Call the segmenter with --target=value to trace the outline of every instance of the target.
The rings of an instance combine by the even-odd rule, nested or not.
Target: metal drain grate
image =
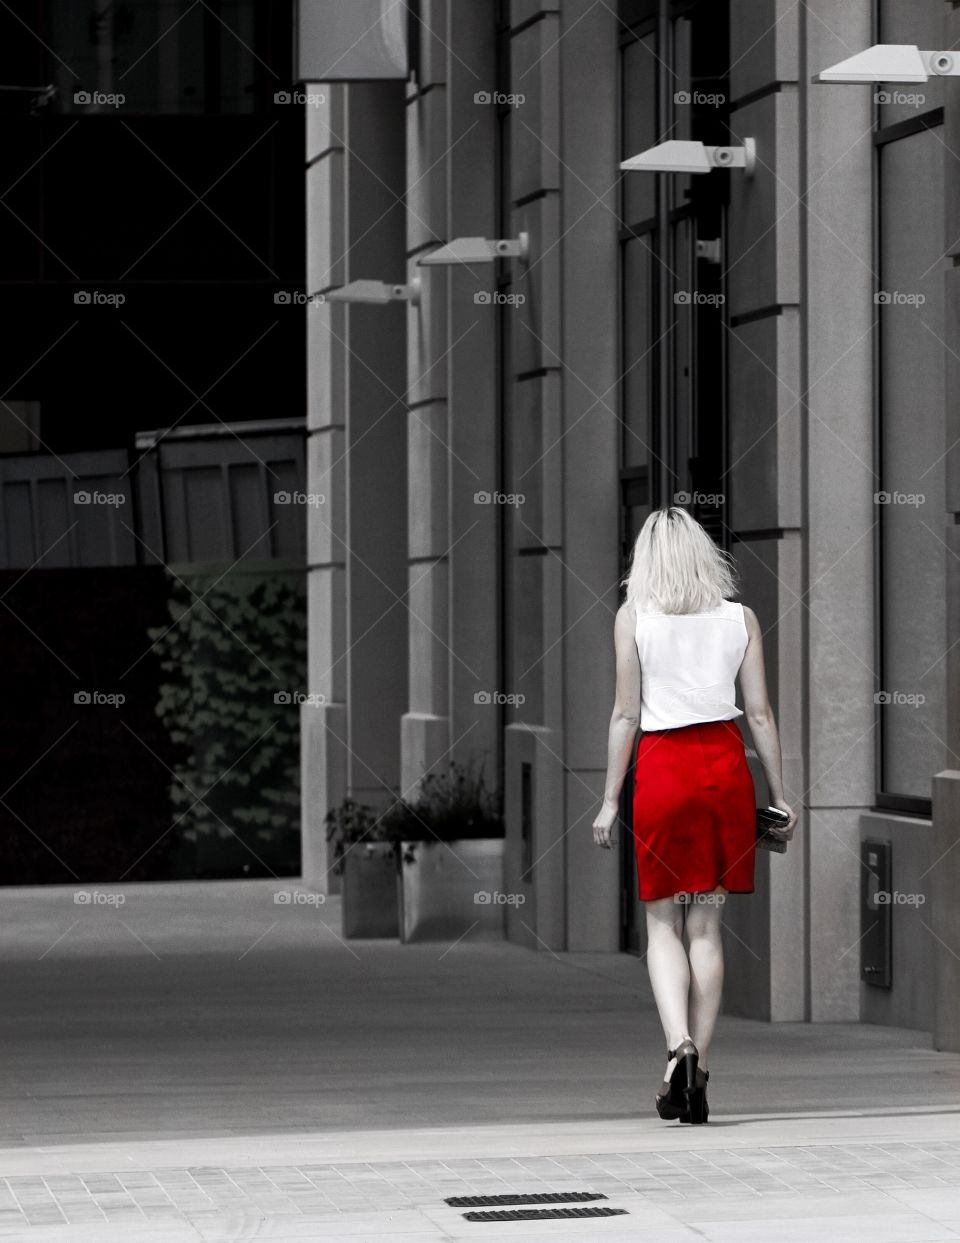
[[[568,1203],[601,1200],[608,1198],[602,1193],[565,1192],[561,1193],[504,1194],[488,1196],[464,1196],[447,1198],[445,1202],[448,1206],[473,1208],[512,1205]]]
[[[463,1214],[465,1220],[482,1222],[559,1219],[578,1219],[608,1217],[627,1214],[628,1210],[600,1206],[594,1207],[533,1209],[511,1209],[467,1212]]]

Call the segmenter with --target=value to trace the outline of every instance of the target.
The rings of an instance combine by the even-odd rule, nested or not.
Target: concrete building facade
[[[877,41],[949,49],[960,36],[960,12],[942,0],[679,1],[423,0],[413,18],[412,72],[402,81],[311,83],[306,161],[309,295],[324,295],[357,278],[419,286],[419,299],[373,307],[320,302],[309,310],[308,489],[325,497],[309,514],[311,690],[325,705],[303,709],[304,877],[321,890],[335,884],[323,834],[323,813],[347,794],[381,803],[449,760],[481,759],[506,793],[507,888],[527,898],[508,918],[508,936],[534,950],[644,949],[626,812],[620,855],[596,850],[589,830],[602,794],[614,680],[613,623],[631,542],[652,506],[683,502],[737,558],[744,599],[764,628],[768,681],[781,733],[787,799],[802,812],[798,834],[786,857],[758,856],[756,894],[726,904],[727,1011],[773,1020],[870,1021],[930,1030],[936,1047],[960,1049],[960,711],[960,424],[951,392],[960,353],[958,90],[952,77],[903,88],[812,83],[811,76]],[[620,172],[620,162],[668,138],[756,148],[756,166],[700,174]],[[527,235],[528,254],[434,266],[419,261],[456,238],[515,240]],[[862,899],[883,883],[887,910]],[[759,801],[767,795],[754,757]]]

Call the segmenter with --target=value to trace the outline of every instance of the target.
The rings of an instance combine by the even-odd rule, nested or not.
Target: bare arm
[[[624,604],[617,612],[614,631],[616,660],[616,694],[608,732],[608,760],[603,805],[593,825],[595,843],[609,849],[612,844],[611,832],[619,811],[619,801],[625,776],[632,758],[634,742],[640,719],[641,672],[635,637],[636,614]]]
[[[765,771],[772,803],[788,812],[790,820],[784,834],[791,837],[797,819],[796,815],[784,800],[781,745],[774,715],[769,702],[766,682],[761,629],[757,618],[751,609],[744,607],[744,618],[748,634],[748,645],[738,674],[743,698],[745,715],[759,757]]]

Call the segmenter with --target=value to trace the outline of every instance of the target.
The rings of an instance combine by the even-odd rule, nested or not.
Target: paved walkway
[[[285,881],[129,887],[77,904],[73,888],[0,890],[2,1005],[0,1009],[0,1240],[205,1240],[385,1240],[401,1243],[457,1239],[804,1240],[960,1240],[960,1056],[933,1052],[926,1033],[853,1025],[771,1025],[724,1017],[711,1058],[711,1121],[703,1128],[659,1121],[651,1103],[662,1069],[663,1040],[643,965],[629,955],[538,955],[506,944],[419,945],[339,940],[339,903],[275,902]],[[606,1210],[608,1217],[474,1222],[448,1197],[556,1195],[566,1191],[598,1198],[536,1210]]]

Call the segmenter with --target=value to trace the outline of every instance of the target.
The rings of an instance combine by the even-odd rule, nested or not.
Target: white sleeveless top
[[[689,614],[637,612],[636,637],[641,669],[641,731],[670,729],[690,724],[735,718],[744,714],[735,704],[735,682],[748,642],[742,604],[724,600],[717,608]]]

